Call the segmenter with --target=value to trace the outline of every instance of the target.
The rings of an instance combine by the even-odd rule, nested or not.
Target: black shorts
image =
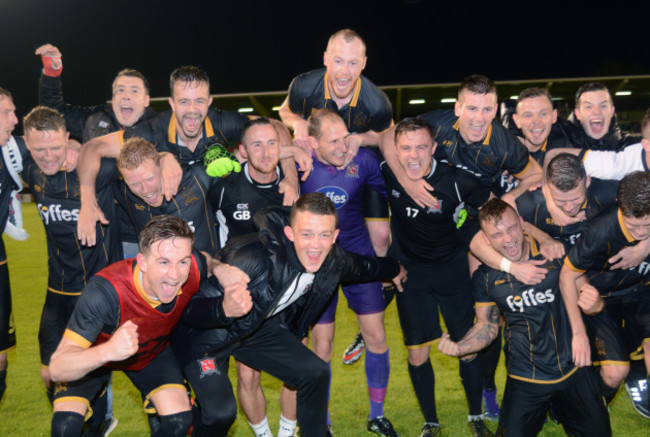
[[[41,364],[46,367],[49,366],[50,359],[61,340],[71,315],[73,311],[79,296],[75,295],[62,294],[48,290],[42,312],[41,317],[38,337],[40,346]]]
[[[645,341],[650,340],[650,292],[645,291],[636,293],[619,296],[614,295],[607,298],[604,311],[597,315],[584,317],[592,348],[592,359],[594,363],[618,365],[625,365],[629,363],[631,352],[637,349]]]
[[[16,343],[15,327],[12,312],[12,304],[9,277],[8,265],[6,260],[0,263],[0,353],[3,353],[15,347]],[[0,239],[0,244],[3,244],[1,240]]]
[[[532,383],[508,377],[502,401],[497,436],[518,437],[527,437],[537,435],[543,426],[548,410],[552,407],[557,417],[568,435],[589,437],[612,436],[608,412],[600,394],[596,374],[594,368],[588,367],[578,369],[566,379],[557,383],[545,384]]]
[[[453,341],[459,341],[473,325],[475,315],[471,281],[470,282],[467,255],[464,251],[460,251],[450,261],[427,265],[415,265],[404,262],[404,266],[408,273],[408,279],[403,285],[404,291],[396,294],[397,307],[405,345],[409,348],[417,348],[425,346],[440,338],[442,334],[439,317],[439,310],[442,315],[449,334]]]
[[[184,381],[180,367],[173,352],[170,347],[167,347],[143,369],[139,371],[128,371],[124,372],[140,392],[142,397],[144,410],[148,413],[156,413],[155,407],[151,402],[151,398],[159,390],[163,388],[177,388],[185,390]],[[105,390],[110,378],[111,370],[106,367],[100,367],[77,381],[63,383],[57,381],[54,392],[54,403],[69,401],[83,401],[89,408],[88,418],[92,413],[91,406],[94,402]]]

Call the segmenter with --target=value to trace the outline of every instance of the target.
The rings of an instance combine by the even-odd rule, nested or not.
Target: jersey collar
[[[172,112],[170,121],[168,129],[168,142],[172,144],[177,144],[179,140],[177,137],[177,122],[175,112]],[[208,138],[214,136],[214,130],[212,125],[208,116],[206,116],[203,125],[203,135]]]
[[[490,123],[490,124],[487,131],[486,136],[482,142],[482,145],[486,146],[489,145],[491,136],[492,134],[492,123]],[[455,123],[454,123],[452,127],[457,131],[459,131],[459,119],[457,119]]]
[[[628,242],[633,242],[637,240],[632,236],[627,228],[624,223],[622,211],[618,207],[617,212],[617,216],[619,224],[620,227],[625,237]]]
[[[359,77],[356,82],[351,101],[350,100],[349,107],[355,107],[357,106],[360,93],[361,89],[361,77]],[[325,71],[324,80],[324,95],[326,100],[332,100],[328,86],[328,81],[329,73]]]

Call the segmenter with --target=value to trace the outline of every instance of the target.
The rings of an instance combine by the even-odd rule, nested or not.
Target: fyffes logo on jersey
[[[326,186],[318,189],[317,192],[323,193],[325,195],[332,201],[336,209],[340,209],[342,207],[348,202],[349,196],[347,192],[339,187],[335,186]]]
[[[63,207],[59,204],[52,204],[48,206],[38,203],[37,207],[40,214],[43,222],[46,226],[52,222],[74,222],[78,221],[79,214],[79,210],[78,208],[71,210],[61,208]]]
[[[534,288],[526,289],[520,296],[508,296],[506,301],[511,310],[514,311],[524,312],[524,307],[534,306],[545,303],[551,303],[556,299],[552,289],[548,289],[544,292],[538,291],[536,292]]]

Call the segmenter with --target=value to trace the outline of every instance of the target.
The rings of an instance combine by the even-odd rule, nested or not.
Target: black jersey
[[[382,162],[380,166],[386,182],[386,191],[391,210],[391,221],[392,242],[389,251],[389,256],[414,263],[421,264],[448,260],[460,250],[466,249],[455,219],[460,209],[466,204],[477,209],[485,203],[490,195],[490,190],[477,179],[465,171],[443,163],[438,163],[434,158],[431,172],[424,178],[434,189],[433,193],[437,200],[435,207],[421,208],[407,195],[386,163]]]
[[[535,383],[558,382],[571,374],[576,368],[572,361],[571,328],[559,288],[559,275],[562,263],[558,260],[545,262],[542,267],[549,271],[541,283],[533,286],[521,283],[510,274],[481,265],[472,278],[476,306],[497,305],[505,320],[504,337],[504,349],[508,375],[513,378]],[[536,241],[526,235],[530,242],[530,259],[541,260],[545,258],[538,251]]]
[[[96,224],[96,245],[92,247],[82,246],[77,237],[77,224],[80,206],[79,183],[76,170],[69,172],[62,170],[51,176],[44,175],[32,159],[30,154],[24,148],[23,152],[23,170],[20,175],[31,188],[36,206],[43,222],[47,238],[48,255],[49,291],[65,294],[79,294],[90,277],[109,264],[122,259],[122,250],[119,244],[116,226]],[[97,193],[97,203],[109,221],[114,220],[114,202],[110,185],[118,177],[114,162],[103,160],[96,181]]]
[[[564,262],[567,267],[576,272],[585,272],[591,284],[599,290],[601,296],[606,297],[613,295],[621,296],[642,291],[647,293],[647,283],[650,278],[650,255],[640,265],[627,270],[621,269],[610,270],[608,259],[616,254],[623,248],[634,246],[638,243],[627,230],[623,222],[622,214],[617,207],[612,207],[589,222],[585,228],[582,236],[572,248],[567,255]]]
[[[547,151],[557,148],[570,148],[575,147],[571,140],[570,132],[571,128],[570,123],[561,117],[558,117],[557,121],[552,125],[551,130],[546,140],[540,149],[534,152],[530,152],[530,156],[543,168],[545,155]],[[522,131],[513,123],[508,125],[508,129],[513,136],[518,137],[523,137]]]
[[[210,107],[203,125],[202,137],[193,152],[179,142],[176,117],[172,110],[166,111],[151,119],[123,131],[120,139],[120,143],[131,137],[141,137],[153,143],[159,152],[165,151],[173,154],[180,163],[191,164],[202,161],[208,146],[216,142],[226,146],[234,146],[239,141],[243,127],[248,122],[249,118],[241,114],[217,109]]]
[[[298,75],[289,86],[288,95],[289,109],[294,113],[306,119],[317,109],[328,108],[338,113],[344,121],[349,131],[353,133],[363,133],[369,131],[383,132],[392,125],[392,107],[390,101],[384,92],[375,86],[372,82],[362,75],[357,80],[350,103],[344,107],[338,108],[337,104],[332,100],[327,84],[328,74],[325,68],[322,68]]]
[[[249,172],[249,164],[245,163],[240,173],[232,173],[219,181],[216,188],[211,193],[211,201],[219,227],[219,239],[220,247],[224,246],[229,238],[257,231],[253,219],[257,211],[268,206],[280,206],[283,202],[283,194],[279,193],[279,183],[283,176],[280,166],[276,167],[277,179],[273,182],[266,184],[261,184],[252,179]]]
[[[604,136],[597,140],[589,136],[575,115],[575,111],[569,115],[567,124],[570,126],[571,140],[575,147],[594,150],[602,150],[617,151],[622,149],[629,145],[640,142],[640,138],[636,136],[626,134],[622,132],[618,123],[616,113],[612,116],[608,132]]]
[[[72,137],[84,143],[94,138],[118,131],[122,129],[113,110],[112,105],[106,104],[91,106],[83,106],[67,104],[64,100],[61,77],[52,77],[41,74],[39,85],[39,103],[57,110],[62,113],[65,119],[67,129]],[[147,106],[142,116],[136,123],[153,118],[157,113]]]
[[[493,187],[499,179],[503,170],[507,170],[510,175],[517,177],[529,167],[530,163],[529,153],[525,146],[497,122],[493,120],[488,130],[486,136],[482,141],[467,144],[460,134],[458,124],[458,119],[453,110],[434,110],[420,116],[433,127],[434,139],[438,144],[434,157],[440,161],[446,162],[469,171],[479,178],[483,184],[489,187]]]
[[[192,166],[182,165],[183,176],[178,188],[177,194],[169,201],[164,200],[159,207],[151,207],[139,197],[132,193],[124,181],[115,184],[115,197],[120,205],[126,210],[136,230],[140,232],[153,217],[164,214],[181,217],[188,221],[189,226],[193,230],[195,239],[194,247],[212,254],[218,247],[214,215],[209,196],[212,189],[216,184],[216,180],[207,176],[202,166]]]
[[[618,185],[618,181],[608,181],[592,178],[587,190],[585,202],[581,208],[585,213],[586,220],[566,226],[559,226],[555,224],[548,210],[544,196],[541,189],[525,192],[516,199],[517,208],[521,217],[525,220],[564,244],[567,251],[575,244],[589,221],[602,212],[615,204]]]

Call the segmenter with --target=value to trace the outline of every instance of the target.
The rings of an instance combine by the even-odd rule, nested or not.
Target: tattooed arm
[[[496,305],[489,305],[487,306],[480,306],[475,309],[477,319],[474,325],[466,334],[462,339],[457,342],[453,342],[450,338],[448,334],[443,334],[438,346],[439,351],[447,355],[457,357],[464,357],[479,351],[486,347],[497,337],[498,332],[500,312]]]

